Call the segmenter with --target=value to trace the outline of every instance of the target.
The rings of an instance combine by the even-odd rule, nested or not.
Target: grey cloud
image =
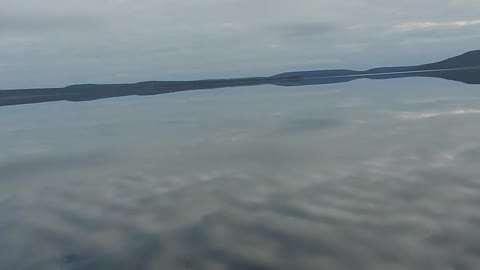
[[[414,30],[400,32],[400,36],[415,38],[417,37],[420,38],[450,38],[454,40],[460,38],[471,36],[479,36],[478,31],[480,29],[480,25],[470,25],[462,27],[438,27],[424,28],[412,29]]]
[[[475,147],[475,148],[464,151],[460,156],[466,161],[469,162],[476,163],[480,161],[480,147]]]
[[[467,3],[459,3],[453,6],[431,1],[422,2],[410,1],[401,4],[371,0],[353,2],[303,0],[298,3],[289,1],[194,1],[182,2],[166,0],[158,1],[136,1],[108,0],[100,2],[91,0],[79,1],[46,0],[41,2],[29,0],[21,1],[6,0],[0,15],[0,58],[4,60],[0,65],[0,70],[5,76],[0,77],[0,89],[57,86],[80,83],[183,79],[228,76],[236,76],[240,72],[251,74],[281,72],[293,66],[297,68],[313,67],[330,68],[361,65],[367,68],[377,64],[394,64],[399,60],[407,62],[420,56],[425,56],[424,52],[432,43],[412,42],[408,48],[402,41],[414,40],[419,38],[391,32],[393,26],[425,16],[432,21],[439,21],[432,14],[448,15],[447,20],[457,20],[468,10]],[[479,41],[477,37],[464,42],[455,49],[451,46],[439,47],[431,58],[457,54],[465,48],[471,49]],[[360,47],[345,46],[344,44],[366,44]],[[458,33],[449,36],[454,40]],[[354,29],[357,24],[364,27]],[[330,59],[327,66],[324,59]],[[48,61],[54,57],[58,61]]]
[[[271,27],[274,31],[278,33],[282,36],[289,38],[312,37],[316,37],[340,30],[341,28],[340,26],[333,23],[325,22],[310,22],[300,23],[292,22],[294,23],[279,24]]]
[[[0,14],[0,33],[12,35],[28,33],[39,34],[61,31],[72,31],[93,30],[101,25],[102,21],[100,17],[89,15],[58,15],[48,16],[26,15],[16,15]]]

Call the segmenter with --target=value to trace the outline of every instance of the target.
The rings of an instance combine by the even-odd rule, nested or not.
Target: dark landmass
[[[61,88],[0,90],[0,106],[4,106],[59,101],[87,101],[108,98],[135,95],[155,95],[185,91],[199,90],[232,87],[262,85],[269,84],[281,86],[297,86],[341,83],[359,79],[388,79],[414,77],[432,77],[456,81],[471,84],[480,84],[480,50],[466,52],[465,54],[434,63],[414,66],[388,67],[376,68],[364,71],[344,70],[325,70],[289,72],[267,77],[258,77],[188,81],[152,81],[127,84],[92,84],[74,85]]]

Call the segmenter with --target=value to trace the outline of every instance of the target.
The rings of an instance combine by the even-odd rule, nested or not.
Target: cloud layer
[[[0,88],[59,86],[76,83],[182,79],[258,74],[267,75],[294,69],[344,67],[370,67],[385,64],[401,64],[427,62],[474,49],[479,40],[478,22],[480,18],[474,11],[478,3],[466,1],[404,1],[397,3],[369,0],[343,2],[303,0],[298,2],[265,0],[257,1],[176,1],[166,0],[116,1],[70,1],[48,0],[40,2],[31,0],[24,1],[2,0],[0,12],[0,71],[3,75],[0,81]],[[420,53],[433,45],[437,48],[427,55]],[[420,31],[421,35],[412,33]]]

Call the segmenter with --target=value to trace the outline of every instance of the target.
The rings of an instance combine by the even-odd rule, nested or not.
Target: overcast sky
[[[135,82],[145,80],[180,80],[232,76],[269,75],[284,71],[332,68],[368,68],[381,65],[414,64],[437,60],[475,49],[480,49],[480,0],[408,0],[396,1],[374,0],[296,0],[101,0],[0,0],[0,89],[61,86],[78,83]]]

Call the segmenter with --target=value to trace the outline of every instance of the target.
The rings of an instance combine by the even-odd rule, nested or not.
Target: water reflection
[[[7,269],[135,269],[314,269],[327,266],[331,269],[394,268],[400,266],[411,269],[458,267],[463,264],[463,269],[473,269],[479,257],[479,242],[475,237],[480,219],[476,206],[478,202],[478,183],[471,179],[452,174],[421,172],[407,176],[418,181],[412,182],[379,174],[352,171],[352,176],[326,178],[322,181],[314,181],[302,188],[288,189],[277,180],[250,175],[245,178],[223,175],[202,184],[197,184],[166,193],[151,190],[151,184],[136,181],[131,183],[124,179],[113,183],[112,191],[119,194],[130,192],[129,198],[101,198],[100,192],[93,197],[88,192],[94,192],[95,187],[68,193],[58,188],[42,194],[48,197],[41,207],[24,206],[17,209],[29,222],[16,229],[4,227],[2,246],[6,252],[1,263]]]
[[[40,89],[6,90],[0,91],[0,106],[48,102],[65,100],[70,101],[84,101],[134,95],[154,95],[186,91],[229,87],[250,86],[270,84],[282,86],[294,86],[342,83],[364,78],[373,79],[387,79],[417,77],[431,77],[457,81],[469,84],[480,84],[480,50],[473,51],[435,63],[413,66],[376,68],[365,71],[343,70],[325,70],[290,72],[284,73],[269,77],[260,77],[191,81],[159,81],[143,82],[132,84],[96,84],[74,85],[63,88]]]
[[[298,91],[265,86],[224,93],[171,95],[155,100],[144,98],[73,104],[56,103],[6,108],[0,123],[3,128],[0,135],[0,269],[359,269],[475,269],[480,263],[480,241],[478,237],[480,192],[478,124],[480,97],[477,87],[438,80],[417,80],[413,78],[392,84],[366,80],[326,87],[324,92],[317,86],[307,86]],[[460,110],[466,113],[451,113]]]

